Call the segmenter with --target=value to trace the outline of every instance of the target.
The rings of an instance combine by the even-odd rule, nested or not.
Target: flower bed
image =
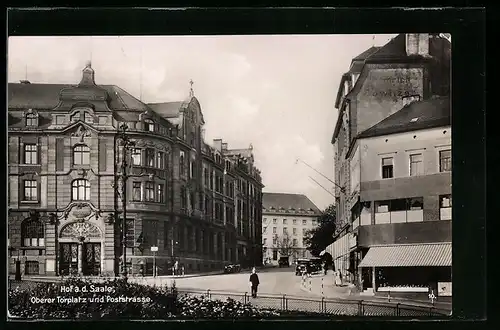
[[[142,285],[121,280],[108,280],[98,283],[92,281],[72,278],[58,284],[50,283],[41,283],[35,287],[9,289],[9,313],[11,317],[27,319],[143,319],[230,319],[300,317],[307,316],[327,316],[318,313],[264,309],[255,307],[248,303],[243,303],[229,298],[225,300],[212,300],[205,297],[178,294],[175,284],[171,287],[154,287]],[[127,298],[136,300],[127,302],[119,301]],[[87,292],[81,292],[83,287],[87,288]],[[79,288],[77,293],[74,288]]]

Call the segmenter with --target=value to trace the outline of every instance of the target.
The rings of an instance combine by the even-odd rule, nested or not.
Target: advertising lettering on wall
[[[417,95],[422,95],[422,79],[423,73],[422,69],[413,68],[411,69],[376,69],[370,71],[364,90],[364,95],[371,97],[381,98],[400,99],[406,96]]]

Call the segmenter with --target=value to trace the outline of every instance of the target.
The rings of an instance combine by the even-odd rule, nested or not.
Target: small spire
[[[86,62],[86,66],[85,67],[82,71],[82,78],[79,85],[95,85],[95,73],[91,66],[91,62],[90,60]]]
[[[375,45],[375,35],[372,35],[372,47],[376,46]]]
[[[192,79],[189,81],[190,87],[190,97],[194,97],[194,93],[193,86],[194,83]]]

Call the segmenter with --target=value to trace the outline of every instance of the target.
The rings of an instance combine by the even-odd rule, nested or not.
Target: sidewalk
[[[158,279],[167,279],[186,278],[207,276],[220,275],[224,275],[223,271],[218,270],[218,271],[180,275],[160,275],[155,277]],[[32,276],[23,276],[21,280],[24,281],[52,282],[61,281],[62,277],[60,276],[47,276],[41,275],[37,276],[30,275]],[[103,276],[82,276],[81,279],[94,279],[99,280],[114,279],[118,279],[121,277]],[[148,280],[149,279],[154,279],[154,276],[129,276],[128,278],[129,280],[140,279]],[[14,275],[9,275],[9,280],[14,280]],[[64,279],[68,278],[66,275]]]
[[[433,307],[440,309],[451,311],[452,307],[452,304],[448,302],[443,302],[435,301],[433,306],[430,301],[391,297],[390,301],[387,297],[360,295],[352,285],[348,286],[335,286],[334,283],[333,275],[329,274],[325,276],[312,276],[311,278],[307,278],[305,288],[301,283],[301,289],[314,295],[332,299],[358,300],[362,300],[366,302],[375,302],[398,303],[412,306],[425,307]]]

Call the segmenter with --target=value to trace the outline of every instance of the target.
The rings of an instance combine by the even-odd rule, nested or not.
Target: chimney
[[[227,150],[228,148],[228,143],[222,143],[222,150]]]
[[[429,34],[406,34],[406,52],[408,56],[412,55],[429,56]]]
[[[95,73],[91,66],[91,62],[89,60],[82,72],[82,79],[79,85],[95,85]]]
[[[223,150],[222,149],[222,139],[213,139],[214,148],[218,150],[219,151]]]
[[[23,84],[30,84],[32,83],[28,80],[20,80],[20,83]]]

